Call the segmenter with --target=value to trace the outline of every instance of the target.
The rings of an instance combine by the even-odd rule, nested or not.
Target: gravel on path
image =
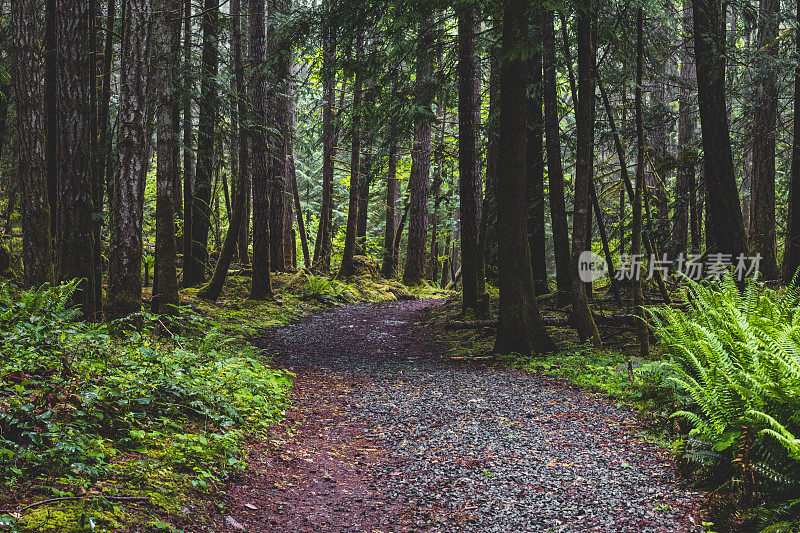
[[[701,532],[699,508],[704,497],[679,480],[668,453],[638,436],[634,414],[601,396],[552,378],[448,359],[447,349],[437,340],[435,327],[425,324],[429,310],[442,301],[415,300],[388,304],[360,304],[337,308],[269,332],[255,344],[275,355],[275,365],[295,371],[294,406],[287,415],[287,424],[296,429],[278,452],[258,447],[248,476],[231,486],[226,497],[227,515],[246,530],[256,532],[366,531],[519,532]]]

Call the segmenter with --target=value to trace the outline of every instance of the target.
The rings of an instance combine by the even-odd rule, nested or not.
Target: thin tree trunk
[[[725,62],[724,13],[718,0],[693,0],[694,43],[698,86],[698,96],[704,157],[704,174],[709,200],[707,208],[711,226],[711,242],[707,242],[707,248],[722,253],[730,253],[734,257],[747,252],[745,232],[734,172],[727,114],[725,83]]]
[[[366,155],[364,162],[362,175],[359,180],[358,193],[358,212],[356,234],[357,254],[366,255],[369,196],[370,192],[370,187],[373,176],[373,156]]]
[[[89,146],[89,128],[90,122],[88,86],[87,81],[92,72],[88,42],[88,3],[77,0],[56,0],[57,61],[58,167],[58,196],[57,247],[56,251],[58,278],[62,280],[77,279],[82,281],[73,298],[81,307],[85,319],[93,319],[96,310],[94,291],[95,277],[92,213],[92,182]]]
[[[795,120],[793,127],[792,161],[789,197],[789,210],[782,268],[782,277],[785,284],[791,282],[800,267],[800,120]],[[798,56],[795,74],[794,117],[800,117],[800,31],[796,31],[796,52]],[[796,19],[800,22],[800,1],[797,5]]]
[[[384,253],[381,274],[384,278],[390,279],[394,277],[396,264],[394,241],[394,237],[396,222],[395,208],[397,203],[399,186],[396,173],[397,167],[397,146],[393,144],[390,150],[387,173],[387,187],[384,242]]]
[[[193,180],[195,173],[194,144],[192,102],[193,83],[191,49],[192,51],[192,0],[184,0],[184,23],[182,76],[183,90],[183,202],[183,286],[191,286],[194,266],[193,247]]]
[[[534,280],[534,289],[537,295],[549,293],[546,257],[544,180],[544,158],[543,147],[544,141],[542,77],[542,73],[541,20],[543,14],[541,9],[533,7],[532,34],[530,40],[533,50],[532,57],[526,61],[527,72],[530,89],[527,101],[527,117],[526,187],[528,199],[528,214],[527,227]]]
[[[777,64],[778,48],[777,37],[780,6],[779,0],[760,0],[758,39],[758,57],[757,80],[753,125],[753,164],[751,198],[750,239],[752,251],[761,254],[760,272],[763,278],[768,280],[777,279],[780,275],[777,260],[776,237],[775,174],[776,126],[778,110]]]
[[[147,138],[146,134],[148,114],[147,103],[149,71],[150,2],[146,0],[124,0],[124,20],[121,56],[121,83],[120,96],[117,175],[111,198],[110,250],[109,257],[107,314],[112,318],[120,318],[141,311],[142,279],[141,275],[143,207],[146,173],[149,166]],[[162,164],[169,165],[172,155],[168,152]],[[168,116],[166,128],[171,128]]]
[[[489,108],[487,129],[486,168],[486,187],[484,207],[486,211],[486,235],[482,242],[482,246],[484,250],[483,258],[486,277],[497,280],[498,256],[497,258],[498,241],[496,229],[497,225],[497,216],[496,189],[499,148],[498,144],[499,130],[499,101],[500,97],[499,84],[499,70],[496,57],[491,56],[490,61],[489,100]]]
[[[332,193],[334,166],[333,161],[335,146],[333,117],[334,95],[336,70],[333,64],[335,49],[333,26],[327,18],[324,23],[322,82],[323,88],[323,115],[322,120],[323,160],[322,171],[323,179],[321,212],[320,216],[318,236],[316,240],[313,261],[314,268],[319,268],[325,274],[330,272],[332,209]]]
[[[362,77],[360,68],[356,73],[353,91],[353,116],[351,120],[352,128],[349,197],[345,241],[340,269],[337,277],[343,279],[352,276],[355,272],[353,262],[353,258],[355,254],[358,213],[360,166],[361,132],[361,119]]]
[[[543,72],[544,125],[546,132],[546,143],[550,209],[556,270],[556,284],[559,304],[564,305],[570,300],[573,272],[571,265],[571,258],[565,202],[561,155],[560,130],[558,111],[556,76],[555,37],[553,22],[554,15],[553,11],[546,11],[542,17]]]
[[[42,75],[39,48],[37,0],[14,0],[11,5],[12,43],[12,73],[16,111],[18,144],[18,181],[22,198],[22,218],[24,281],[26,287],[34,287],[54,280],[54,271],[51,253],[50,217],[47,190],[46,157],[44,141],[45,121],[44,104],[41,86]],[[13,204],[9,197],[9,207]]]
[[[642,227],[642,199],[644,184],[645,146],[642,111],[643,43],[643,11],[640,6],[637,13],[636,83],[635,90],[635,115],[637,142],[636,181],[635,190],[633,196],[633,219],[631,255],[635,256],[641,253]],[[636,315],[640,318],[637,322],[637,333],[640,349],[640,356],[646,359],[649,354],[649,333],[647,324],[645,320],[643,304],[644,304],[641,275],[635,275],[633,281],[633,301]]]
[[[512,54],[527,35],[526,1],[522,0],[506,0],[504,7],[502,43],[503,55],[500,70],[501,97],[500,102],[500,126],[497,197],[499,254],[499,324],[494,350],[500,353],[540,353],[554,350],[555,346],[541,319],[536,296],[533,289],[533,279],[526,227],[527,213],[525,186],[526,135],[525,131],[526,119],[524,111],[526,104],[526,79],[523,61],[518,54]]]
[[[594,0],[582,0],[577,7],[578,65],[578,101],[575,114],[577,141],[577,152],[575,174],[575,194],[573,219],[572,260],[573,268],[578,265],[581,254],[589,248],[587,233],[591,207],[589,189],[591,185],[593,169],[594,104],[595,100],[595,44],[592,39],[592,22],[594,15]],[[581,342],[590,338],[597,349],[601,346],[600,335],[588,306],[586,287],[576,275],[573,282],[572,300],[573,320]]]
[[[253,217],[253,244],[251,298],[262,299],[272,295],[270,279],[269,192],[268,160],[265,149],[253,149],[251,153],[252,173]],[[268,109],[267,96],[267,82],[265,73],[257,69],[250,77],[252,105],[253,109],[250,134],[250,145],[254,147],[265,147]],[[263,65],[266,61],[265,8],[265,0],[249,0],[249,8],[250,60],[252,64]]]
[[[426,249],[428,222],[427,206],[429,194],[431,138],[431,115],[432,93],[429,89],[428,85],[433,74],[431,52],[434,40],[433,32],[428,27],[427,17],[423,17],[420,24],[417,48],[415,90],[415,104],[420,110],[414,118],[414,135],[412,151],[412,164],[409,178],[410,194],[409,232],[403,281],[406,285],[416,285],[424,279],[426,268]]]
[[[694,142],[696,115],[690,102],[694,91],[695,77],[692,31],[692,6],[688,0],[684,0],[682,24],[685,37],[685,47],[681,63],[680,73],[681,81],[678,116],[678,168],[676,184],[676,198],[673,215],[673,229],[672,254],[686,253],[688,242],[688,236],[691,212],[695,202],[695,162],[697,155],[694,146]],[[697,243],[693,240],[692,244],[694,249]]]
[[[481,260],[479,256],[479,232],[481,204],[481,188],[480,157],[478,130],[480,123],[480,74],[475,53],[475,39],[478,23],[475,6],[465,6],[458,12],[458,83],[459,93],[458,108],[459,130],[459,200],[461,219],[462,275],[463,311],[471,310],[476,314],[479,310],[479,276],[483,276],[480,266]]]
[[[152,296],[152,312],[157,313],[171,313],[179,303],[176,264],[175,227],[175,209],[176,197],[179,193],[175,186],[176,177],[179,173],[179,161],[175,149],[179,139],[179,126],[173,118],[178,97],[175,79],[178,73],[180,56],[173,52],[179,48],[181,31],[181,0],[157,0],[154,5],[153,52],[157,131],[156,206],[156,226],[154,275],[159,287]]]
[[[203,8],[202,23],[203,37],[202,54],[200,110],[197,137],[197,159],[195,179],[192,191],[192,261],[189,270],[184,269],[184,283],[188,286],[197,285],[205,280],[205,271],[208,260],[208,236],[211,218],[211,181],[214,168],[215,154],[214,146],[219,112],[217,78],[218,72],[219,6],[217,0],[205,0]]]

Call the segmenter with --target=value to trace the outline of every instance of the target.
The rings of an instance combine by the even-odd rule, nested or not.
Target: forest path
[[[287,424],[297,429],[278,450],[259,449],[246,476],[231,486],[226,499],[225,530],[285,532],[348,531],[383,532],[396,531],[543,532],[547,531],[658,532],[700,531],[697,515],[702,496],[679,482],[668,454],[636,436],[634,415],[600,396],[547,377],[452,361],[436,337],[435,327],[423,324],[430,309],[441,301],[418,300],[379,305],[350,305],[334,309],[272,331],[255,343],[275,355],[275,364],[297,373]]]

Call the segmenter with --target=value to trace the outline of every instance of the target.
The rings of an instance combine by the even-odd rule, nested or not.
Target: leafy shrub
[[[673,416],[686,421],[691,428],[686,439],[679,443],[678,450],[686,459],[699,466],[701,472],[729,493],[739,496],[736,520],[762,527],[780,520],[792,520],[800,516],[800,419],[800,293],[795,287],[776,291],[752,281],[742,294],[729,275],[718,286],[706,286],[689,281],[689,309],[684,311],[663,307],[650,311],[656,334],[669,357],[669,361],[645,365],[639,376],[650,380],[650,386],[669,398],[662,405],[673,405]]]
[[[203,488],[227,472],[242,468],[238,445],[244,432],[260,432],[283,415],[291,382],[288,374],[268,367],[254,348],[220,334],[209,322],[201,329],[196,316],[189,321],[191,327],[208,331],[200,337],[157,336],[151,324],[156,323],[161,333],[181,327],[163,318],[149,316],[137,330],[115,324],[115,328],[125,330],[110,336],[107,325],[78,322],[69,302],[75,287],[73,283],[23,291],[9,285],[0,286],[0,463],[0,476],[9,485],[16,479],[72,479],[74,484],[85,484],[110,477],[121,470],[113,461],[119,454],[142,454],[162,472],[185,473],[196,487]]]

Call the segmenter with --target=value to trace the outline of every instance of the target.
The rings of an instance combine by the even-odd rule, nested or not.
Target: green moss
[[[84,501],[61,504],[56,507],[44,505],[32,509],[23,514],[17,521],[18,528],[22,531],[52,532],[69,533],[82,533],[86,531],[93,531],[99,533],[118,531],[131,517],[122,507],[109,504],[103,504],[101,500],[94,499]]]

